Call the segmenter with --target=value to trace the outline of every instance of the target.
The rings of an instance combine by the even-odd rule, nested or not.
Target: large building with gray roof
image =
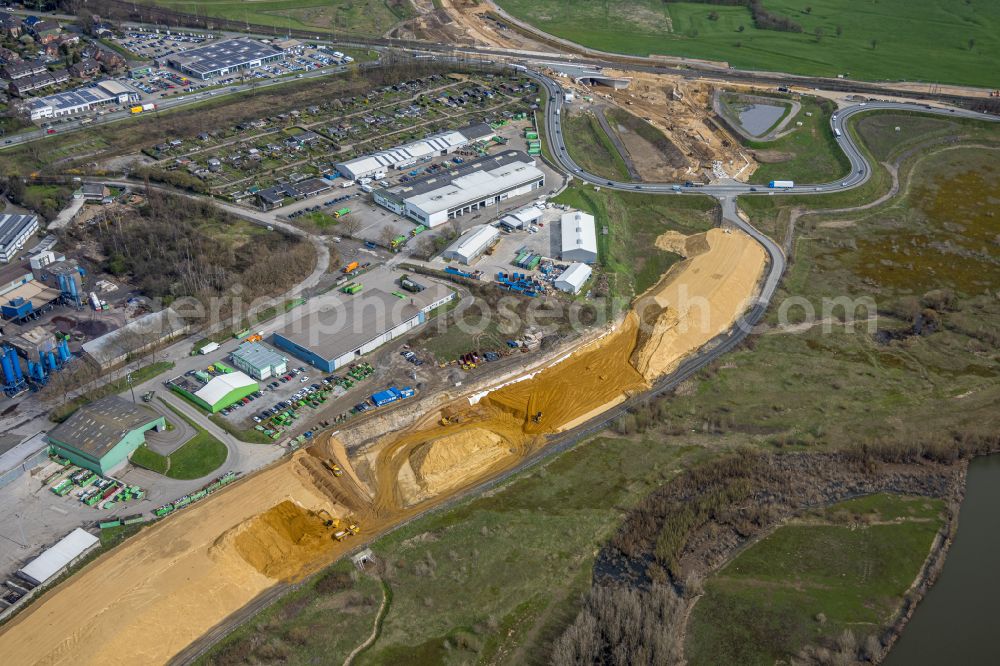
[[[212,43],[186,50],[171,56],[167,60],[169,65],[193,78],[205,80],[221,77],[245,70],[256,68],[268,63],[285,60],[285,53],[278,48],[254,39],[244,38],[237,38]]]
[[[484,157],[422,179],[375,191],[373,197],[375,203],[426,226],[435,227],[462,215],[498,204],[503,201],[544,187],[545,175],[536,165],[535,159],[521,151],[508,150],[501,153]]]
[[[131,453],[145,442],[145,433],[151,430],[161,431],[166,428],[165,417],[150,408],[113,395],[81,407],[64,422],[55,427],[48,435],[48,440],[55,453],[69,459],[72,463],[103,475],[107,475],[123,466]]]

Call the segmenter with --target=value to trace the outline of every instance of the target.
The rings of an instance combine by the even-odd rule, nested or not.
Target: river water
[[[969,468],[966,495],[960,511],[959,528],[939,579],[916,610],[901,637],[884,662],[888,666],[940,666],[944,664],[978,665],[1000,663],[996,640],[1000,624],[1000,559],[1000,511],[1000,454],[974,459]]]

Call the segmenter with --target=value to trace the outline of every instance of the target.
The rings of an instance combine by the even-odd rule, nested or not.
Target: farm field
[[[235,0],[210,0],[194,2],[187,0],[142,0],[147,4],[153,4],[172,10],[282,28],[305,29],[317,29],[328,32],[346,32],[368,36],[379,36],[400,21],[410,17],[412,13],[409,3],[404,0],[269,0],[246,2]]]
[[[892,620],[902,597],[917,576],[943,520],[944,502],[939,499],[880,494],[842,502],[794,519],[751,546],[706,581],[704,597],[696,603],[690,621],[686,653],[692,666],[716,664],[768,664],[787,659],[816,641],[841,639],[846,630],[856,638],[881,633]]]
[[[926,81],[996,87],[995,64],[1000,56],[1000,4],[993,2],[952,2],[948,0],[881,0],[877,3],[858,3],[847,0],[817,0],[806,5],[792,0],[764,0],[766,11],[789,18],[802,26],[802,33],[758,30],[747,7],[640,0],[498,0],[498,4],[509,13],[551,34],[600,50],[638,55],[660,54],[726,61],[733,67],[823,76],[843,75],[857,79]]]

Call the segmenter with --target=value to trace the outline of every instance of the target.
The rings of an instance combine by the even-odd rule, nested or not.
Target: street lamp
[[[132,372],[128,372],[126,376],[126,381],[129,386],[131,393],[133,402],[135,405],[136,401],[134,392],[133,379]]]

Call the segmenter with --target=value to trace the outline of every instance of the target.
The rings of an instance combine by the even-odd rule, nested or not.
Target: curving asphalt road
[[[554,80],[534,70],[518,66],[521,71],[546,88],[549,100],[545,113],[546,136],[551,152],[560,167],[580,180],[611,189],[649,193],[699,194],[713,196],[721,202],[723,218],[745,232],[762,245],[769,257],[769,270],[755,303],[738,324],[737,329],[741,339],[763,315],[775,292],[786,267],[786,259],[782,247],[737,214],[736,197],[743,195],[811,195],[847,190],[863,185],[871,176],[873,169],[847,129],[847,120],[859,113],[881,110],[911,111],[997,122],[1000,118],[960,109],[947,109],[912,103],[878,102],[861,103],[843,108],[832,115],[831,128],[835,133],[837,142],[849,160],[850,170],[846,176],[835,181],[815,184],[797,184],[793,187],[778,189],[732,181],[709,185],[687,186],[682,183],[638,183],[609,180],[583,170],[568,154],[560,116],[565,103],[561,86]],[[699,366],[710,361],[725,351],[720,345],[708,356],[699,359]]]

